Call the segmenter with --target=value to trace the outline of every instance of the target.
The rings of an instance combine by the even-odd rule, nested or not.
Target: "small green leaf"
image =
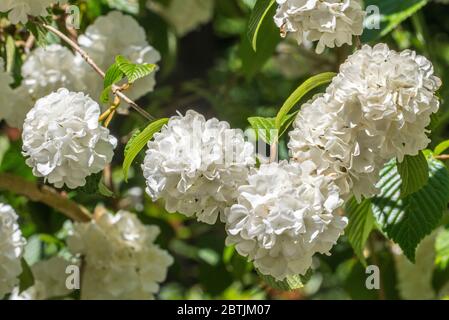
[[[396,242],[401,248],[409,260],[413,262],[415,258],[415,251],[417,246],[423,238],[431,233],[439,224],[443,215],[443,210],[446,209],[449,199],[449,172],[442,162],[430,157],[427,159],[429,168],[429,179],[427,184],[416,192],[405,197],[401,197],[401,186],[402,182],[396,166],[396,161],[390,161],[382,170],[380,174],[381,178],[377,186],[381,189],[380,194],[372,199],[372,210],[378,226],[385,234],[390,239]]]
[[[421,189],[425,185],[427,184],[429,177],[429,170],[426,158],[421,151],[417,156],[405,156],[403,162],[397,164],[399,173],[401,177],[402,182],[401,187],[401,197],[405,197]]]
[[[438,145],[437,146],[434,151],[434,154],[438,156],[439,155],[440,155],[448,149],[449,149],[449,140],[447,140],[442,142]]]
[[[294,120],[298,112],[296,112],[287,115],[283,120],[279,131],[275,126],[275,118],[253,117],[248,118],[248,122],[250,123],[252,128],[256,131],[256,135],[265,142],[270,145],[280,139],[290,126]]]
[[[102,172],[97,172],[99,173],[92,174],[86,178],[86,184],[83,186],[76,189],[78,191],[88,195],[96,194],[98,191],[98,187],[100,182],[102,178]]]
[[[104,80],[104,89],[109,88],[114,84],[115,84],[124,78],[125,74],[121,70],[117,64],[118,63],[115,63],[110,66],[106,72]]]
[[[272,16],[268,14],[268,13],[275,2],[275,0],[257,0],[254,7],[249,20],[248,25],[248,37],[254,51],[257,51],[257,44],[259,32],[262,24],[265,18],[267,17],[271,19],[271,23],[275,23],[272,20]]]
[[[449,229],[447,228],[438,233],[435,244],[436,255],[435,259],[435,263],[439,268],[441,270],[445,270],[449,265]]]
[[[142,131],[132,137],[125,148],[125,158],[123,164],[123,170],[125,181],[129,180],[128,179],[128,172],[131,165],[135,158],[153,136],[156,132],[160,131],[163,126],[168,123],[169,119],[167,118],[163,118],[155,121],[151,123]]]
[[[115,196],[114,192],[109,189],[105,184],[103,179],[101,179],[98,185],[98,192],[102,195],[106,197],[112,198],[116,197]]]
[[[281,281],[277,280],[273,277],[268,275],[264,275],[258,272],[259,275],[263,280],[266,284],[275,289],[285,291],[290,291],[302,288],[304,285],[310,278],[313,272],[309,269],[305,276],[298,275],[290,276]]]
[[[135,64],[120,55],[116,57],[116,62],[120,70],[125,74],[128,79],[128,82],[131,83],[152,73],[156,69],[156,65],[152,64]]]
[[[353,248],[357,256],[363,265],[366,265],[366,262],[363,253],[364,248],[370,234],[374,226],[375,221],[372,213],[371,206],[371,201],[368,199],[363,200],[359,205],[354,197],[347,202],[346,209],[349,221],[348,225],[345,230],[345,234],[347,235],[349,242]]]
[[[330,83],[336,74],[331,72],[327,72],[316,75],[310,78],[301,84],[290,96],[285,102],[279,111],[276,117],[275,124],[276,128],[280,128],[285,118],[292,108],[309,92],[317,87],[325,84]]]
[[[6,72],[12,74],[16,57],[16,49],[15,42],[13,37],[9,35],[7,35],[6,40]]]
[[[110,97],[110,91],[111,93],[112,86],[109,86],[104,89],[103,89],[102,93],[100,97],[100,101],[103,103],[108,103],[110,98],[109,95]]]
[[[21,261],[22,272],[20,276],[19,277],[19,293],[21,293],[27,289],[34,285],[34,277],[32,272],[28,264],[24,258],[22,258]]]

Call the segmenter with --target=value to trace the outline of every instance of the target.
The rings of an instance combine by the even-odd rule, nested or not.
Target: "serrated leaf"
[[[135,64],[120,55],[116,57],[116,63],[120,70],[125,74],[127,78],[129,83],[133,83],[137,80],[149,75],[156,69],[156,65],[152,64]]]
[[[260,29],[265,18],[271,19],[271,23],[274,23],[272,19],[273,16],[268,14],[273,6],[276,0],[257,0],[252,11],[248,24],[248,37],[254,51],[257,51],[257,43]]]
[[[275,124],[276,128],[280,128],[285,118],[291,110],[306,94],[317,87],[325,84],[330,83],[336,74],[331,72],[328,72],[319,74],[308,79],[304,82],[290,95],[281,108],[278,113],[276,117]]]
[[[365,7],[374,6],[379,9],[380,19],[380,28],[369,29],[365,27],[362,37],[362,42],[369,42],[375,40],[384,36],[395,29],[398,25],[422,8],[427,2],[427,0],[409,0],[405,1],[389,0],[365,0]],[[366,18],[364,22],[369,22],[369,15],[367,20]]]
[[[437,146],[434,150],[434,154],[436,155],[440,155],[448,149],[449,149],[449,140],[446,140],[437,145]]]
[[[371,209],[371,201],[368,199],[363,200],[361,203],[357,203],[356,199],[352,197],[346,204],[345,210],[348,216],[349,221],[348,225],[345,230],[346,235],[357,256],[363,265],[366,265],[366,262],[363,253],[364,248],[370,234],[374,226],[375,221]]]
[[[103,103],[108,103],[110,98],[110,94],[112,87],[113,86],[109,86],[109,87],[104,88],[102,92],[100,97],[100,101]]]
[[[380,174],[381,178],[378,185],[381,191],[380,194],[372,199],[372,210],[377,223],[379,227],[386,235],[390,239],[397,243],[401,248],[409,260],[414,261],[416,247],[424,237],[432,232],[438,225],[443,215],[443,211],[447,206],[449,199],[449,173],[444,164],[430,156],[427,160],[429,167],[429,179],[427,184],[415,193],[405,197],[401,197],[401,186],[402,182],[396,166],[396,161],[390,161],[383,169]]]
[[[24,258],[22,258],[21,261],[22,272],[20,276],[19,277],[19,293],[21,293],[27,289],[34,285],[34,277],[32,272],[28,264]]]
[[[151,140],[153,136],[156,132],[160,131],[163,126],[168,123],[169,119],[167,118],[163,118],[155,121],[149,124],[145,129],[140,132],[136,134],[130,139],[125,148],[125,158],[123,164],[123,168],[124,178],[126,182],[128,179],[128,175],[129,169],[133,162],[135,158],[139,153],[145,146],[149,140]]]
[[[405,197],[421,189],[425,185],[426,185],[429,178],[429,170],[426,158],[421,151],[417,156],[405,156],[403,162],[397,164],[399,173],[401,177],[402,182],[401,187],[401,197]]]
[[[273,277],[268,275],[264,275],[258,272],[259,275],[266,284],[271,287],[278,290],[286,291],[290,291],[302,288],[307,282],[310,278],[313,272],[309,269],[305,276],[300,275],[296,275],[290,276],[281,281],[277,280]]]
[[[438,267],[441,270],[445,270],[449,265],[449,229],[447,228],[438,233],[435,244],[435,248],[436,254],[435,259],[435,263]]]
[[[104,80],[104,89],[109,88],[114,84],[115,84],[121,80],[122,80],[125,75],[123,71],[121,70],[117,64],[118,63],[115,63],[110,66],[106,72]]]
[[[278,140],[287,130],[294,120],[298,112],[293,113],[288,115],[283,119],[280,130],[275,127],[275,118],[253,117],[248,118],[248,122],[250,123],[252,128],[256,131],[258,138],[262,139],[265,142],[270,145]],[[279,135],[276,134],[278,131]]]

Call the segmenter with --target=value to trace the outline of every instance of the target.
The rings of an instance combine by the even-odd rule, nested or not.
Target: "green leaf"
[[[9,35],[7,35],[6,40],[6,72],[12,74],[16,57],[16,49],[15,42],[13,37]]]
[[[359,205],[354,197],[347,202],[345,209],[348,216],[349,222],[346,228],[345,233],[347,235],[349,242],[353,248],[357,256],[363,265],[366,265],[366,262],[363,253],[364,248],[370,234],[374,226],[375,221],[372,213],[371,206],[371,201],[368,199],[363,200]]]
[[[248,80],[255,76],[259,71],[272,56],[277,46],[281,39],[279,35],[279,30],[274,23],[272,19],[264,19],[261,23],[258,33],[263,36],[263,41],[258,42],[256,53],[253,49],[251,42],[246,35],[242,35],[241,42],[239,49],[239,55],[242,61],[242,71]],[[273,17],[277,7],[272,5],[267,13],[267,17]]]
[[[449,265],[449,229],[447,228],[438,233],[435,244],[436,257],[435,258],[435,263],[439,268],[441,270],[445,270]]]
[[[290,126],[294,120],[298,112],[294,112],[284,117],[284,118],[279,131],[275,126],[275,118],[253,117],[248,118],[248,122],[250,123],[252,128],[256,131],[257,136],[265,142],[270,145],[280,139]],[[278,131],[279,135],[276,134]]]
[[[121,80],[122,80],[125,75],[125,74],[119,67],[117,63],[115,63],[110,66],[106,72],[104,80],[104,89],[109,88],[114,84],[115,84]]]
[[[32,272],[28,264],[23,257],[21,260],[22,273],[19,277],[19,293],[23,292],[24,291],[34,285],[34,277]]]
[[[379,227],[386,235],[390,239],[396,242],[402,249],[405,255],[413,262],[415,258],[415,251],[417,246],[424,237],[432,232],[438,225],[443,215],[443,211],[447,206],[449,199],[449,172],[443,163],[431,157],[427,158],[429,169],[429,179],[427,184],[422,188],[416,192],[405,197],[401,197],[401,188],[402,182],[396,166],[396,161],[392,160],[383,168],[378,186],[381,190],[380,194],[372,199],[372,211]]]
[[[259,275],[267,285],[275,289],[285,291],[290,291],[302,288],[304,285],[310,278],[313,272],[309,269],[305,276],[298,275],[290,276],[281,281],[277,280],[271,276],[262,274],[258,272]]]
[[[116,197],[115,196],[114,192],[109,189],[105,184],[103,179],[101,179],[98,185],[98,192],[102,195],[106,197],[112,198]]]
[[[379,8],[380,18],[380,29],[372,28],[374,29],[369,29],[365,28],[362,38],[362,42],[369,42],[380,38],[392,31],[401,23],[422,8],[427,2],[427,0],[409,0],[405,1],[389,0],[365,0],[365,7],[371,6],[375,6]],[[369,21],[370,14],[369,17],[364,21]]]
[[[149,75],[156,69],[156,65],[152,64],[135,64],[120,55],[116,57],[116,62],[120,70],[125,74],[128,79],[128,82],[131,83],[135,82],[137,80]]]
[[[438,156],[439,155],[440,155],[448,149],[449,149],[449,140],[446,140],[437,145],[437,146],[434,151],[434,154]]]
[[[249,20],[248,25],[248,37],[254,51],[257,51],[257,44],[259,32],[261,28],[263,22],[265,18],[269,19],[271,23],[274,23],[272,18],[273,16],[269,14],[270,10],[273,6],[276,0],[257,0],[254,7]]]
[[[109,96],[112,89],[112,86],[107,86],[109,87],[104,88],[102,92],[100,97],[100,101],[103,103],[108,103],[110,98]]]
[[[99,173],[92,174],[86,178],[86,183],[84,186],[77,188],[77,191],[81,192],[88,195],[96,194],[98,191],[99,184],[102,178],[102,172],[97,172]]]
[[[306,94],[312,90],[317,87],[325,84],[330,83],[336,74],[331,72],[327,72],[316,75],[310,78],[304,82],[293,92],[285,102],[277,114],[275,124],[276,128],[280,128],[285,118],[290,111]]]
[[[123,170],[125,181],[129,180],[128,179],[128,172],[131,165],[135,158],[153,136],[156,132],[160,131],[163,126],[168,123],[169,119],[167,118],[163,118],[155,121],[149,124],[143,131],[136,134],[130,139],[125,148],[125,158],[123,164]]]
[[[397,163],[398,171],[401,177],[402,182],[401,187],[401,197],[405,197],[421,189],[425,185],[427,184],[429,177],[429,170],[426,158],[421,151],[417,156],[405,156],[402,163]]]

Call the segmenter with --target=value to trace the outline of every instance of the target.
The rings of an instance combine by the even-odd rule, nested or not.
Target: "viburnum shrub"
[[[375,0],[229,0],[227,10],[221,1],[210,0],[127,2],[102,1],[0,0],[0,8],[0,210],[0,299],[78,299],[233,298],[282,298],[282,291],[302,288],[301,297],[324,298],[328,287],[333,298],[438,298],[449,294],[447,283],[449,268],[449,241],[447,206],[449,200],[448,141],[443,139],[449,118],[443,81],[446,77],[448,41],[433,41],[423,11],[441,7],[423,0],[387,2]],[[365,285],[367,265],[380,268],[380,287],[373,291]],[[222,122],[210,114],[218,114],[231,120]],[[381,15],[371,14],[374,6]]]

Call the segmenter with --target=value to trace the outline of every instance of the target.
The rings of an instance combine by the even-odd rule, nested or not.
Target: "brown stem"
[[[59,211],[72,220],[80,222],[87,222],[91,220],[91,215],[87,209],[63,196],[54,189],[48,186],[39,187],[34,183],[17,176],[7,173],[0,173],[0,190],[10,191],[16,194],[22,195],[30,199],[30,200],[43,203]]]
[[[442,155],[435,156],[435,159],[442,160],[449,160],[449,155],[444,154]]]
[[[97,73],[103,78],[105,77],[105,73],[93,60],[78,44],[56,28],[50,25],[44,23],[38,22],[46,29],[59,37],[69,45],[77,52],[81,55],[81,56],[94,70]],[[111,90],[119,97],[133,108],[144,117],[150,120],[154,120],[154,117],[152,116],[124,94],[119,86],[113,85]]]

